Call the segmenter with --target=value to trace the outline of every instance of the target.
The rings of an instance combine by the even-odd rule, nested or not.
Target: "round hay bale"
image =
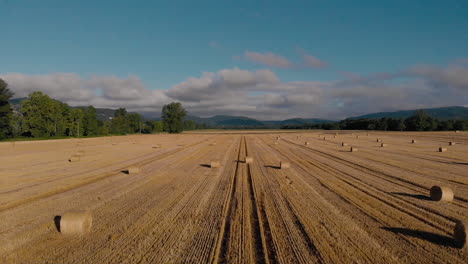
[[[221,165],[219,161],[211,161],[210,166],[212,168],[219,168]]]
[[[381,142],[381,139],[377,138],[376,141],[377,142]]]
[[[152,148],[161,148],[161,145],[157,144],[155,145],[153,145]]]
[[[356,136],[356,139],[359,139],[359,136]]]
[[[437,201],[448,202],[453,200],[454,194],[452,190],[448,187],[433,186],[430,190],[430,196],[432,200]]]
[[[129,175],[130,174],[136,174],[141,172],[141,168],[139,166],[133,165],[135,166],[130,166],[127,171]]]
[[[218,143],[214,142],[213,142],[209,145],[214,146]]]
[[[417,141],[413,139],[411,142],[413,144],[417,142]]]
[[[254,157],[246,156],[245,161],[245,163],[249,163],[247,164],[253,163],[254,159],[252,158]]]
[[[59,230],[62,234],[69,235],[85,235],[91,231],[92,223],[92,215],[90,211],[73,211],[65,213],[61,216],[60,221],[60,230]]]
[[[81,157],[80,155],[73,155],[69,158],[69,162],[76,162],[80,161]]]
[[[304,144],[306,145],[306,146],[310,144],[310,143],[306,141]]]
[[[276,141],[273,143],[276,145],[279,143]]]
[[[359,150],[355,147],[351,147],[350,150],[350,152],[356,152]]]
[[[466,228],[467,225],[466,222],[458,220],[456,223],[454,230],[453,238],[456,245],[457,246],[460,248],[462,248],[466,246],[468,238],[468,234]]]
[[[455,145],[456,143],[452,141],[450,141],[449,144],[451,146]]]
[[[280,136],[278,136],[277,135],[276,140],[280,140]]]
[[[447,148],[439,147],[439,152],[446,152],[447,150]]]
[[[343,141],[341,145],[344,146],[348,146],[348,144],[344,142]]]
[[[326,137],[321,138],[324,140],[326,140]]]
[[[384,143],[381,143],[381,147],[387,147],[388,145]]]
[[[290,168],[290,164],[291,163],[287,162],[280,161],[280,167],[279,165],[280,169],[283,169]]]

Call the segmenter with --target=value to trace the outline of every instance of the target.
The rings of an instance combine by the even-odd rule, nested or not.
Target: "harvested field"
[[[288,132],[278,131],[215,131],[210,133],[198,132],[176,135],[150,135],[64,140],[0,143],[0,263],[468,263],[465,226],[457,223],[468,220],[468,132],[380,132],[340,131],[338,138],[335,131]],[[60,233],[60,218],[68,213],[84,211],[92,215],[92,229],[75,236]],[[431,186],[444,186],[453,191],[453,200],[444,202],[431,200]],[[77,163],[67,161],[78,151],[85,153]],[[279,169],[280,160],[289,162],[290,168]],[[126,172],[131,167],[139,167],[139,172],[131,175]],[[344,146],[343,142],[360,150],[354,153]],[[211,168],[211,161],[219,161],[220,167]],[[449,151],[439,152],[439,146],[444,146]],[[462,230],[457,233],[457,240],[453,238],[454,230]],[[86,223],[78,217],[78,224]]]

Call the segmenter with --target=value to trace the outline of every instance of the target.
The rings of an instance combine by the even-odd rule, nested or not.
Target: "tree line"
[[[109,120],[98,120],[96,107],[91,106],[74,108],[64,103],[54,99],[41,92],[34,92],[29,95],[27,99],[22,102],[20,109],[13,110],[9,102],[13,95],[7,84],[4,80],[0,79],[0,139],[23,137],[45,138],[54,137],[72,137],[93,136],[120,135],[136,133],[143,133],[145,134],[167,132],[172,133],[179,133],[186,130],[204,129],[205,125],[200,125],[191,120],[184,120],[187,113],[180,103],[173,103],[163,106],[162,111],[162,121],[145,120],[143,116],[137,113],[130,113],[124,108],[120,108],[116,110],[113,117]]]
[[[379,119],[346,119],[338,122],[332,123],[317,124],[290,126],[283,126],[282,129],[314,129],[337,130],[370,130],[393,131],[439,131],[462,130],[468,130],[468,120],[440,120],[431,116],[423,110],[418,110],[411,116],[407,118],[388,118],[384,117]]]

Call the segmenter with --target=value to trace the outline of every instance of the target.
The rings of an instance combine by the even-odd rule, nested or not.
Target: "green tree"
[[[143,118],[140,114],[136,113],[132,113],[127,115],[127,118],[129,130],[130,133],[137,133],[141,132],[142,127],[143,123]]]
[[[96,109],[92,106],[88,106],[87,108],[83,109],[83,132],[85,136],[95,136],[99,134],[98,122],[97,117],[97,113]]]
[[[24,134],[29,136],[36,137],[48,137],[54,134],[55,130],[55,125],[56,121],[54,112],[55,110],[54,100],[49,97],[41,92],[34,92],[29,95],[27,100],[23,101],[21,110],[23,115],[23,119],[22,128]]]
[[[197,129],[197,123],[192,120],[185,120],[184,123],[184,130],[193,130]]]
[[[114,114],[114,117],[111,122],[110,130],[112,134],[124,134],[129,133],[129,129],[127,117],[127,110],[124,108],[118,108]]]
[[[1,79],[0,80],[0,140],[6,138],[11,132],[11,127],[10,127],[12,115],[12,109],[9,103],[9,101],[13,95],[13,93],[9,90],[8,85],[6,82]]]
[[[405,124],[408,130],[417,131],[421,131],[428,130],[432,125],[432,121],[429,115],[423,110],[417,110],[414,115],[410,117],[405,120]]]
[[[167,105],[164,105],[162,109],[162,119],[164,123],[164,130],[170,133],[179,133],[183,131],[183,120],[186,114],[186,111],[181,104],[182,103],[176,103],[174,102]]]

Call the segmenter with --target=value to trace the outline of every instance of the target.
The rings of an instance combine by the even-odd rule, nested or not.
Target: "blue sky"
[[[163,95],[158,94],[153,102],[158,104],[171,99],[180,100],[172,95],[176,86],[189,85],[193,78],[201,80],[204,73],[213,73],[218,80],[225,69],[237,69],[251,73],[264,70],[272,71],[276,78],[275,85],[279,86],[307,82],[310,88],[298,87],[293,89],[320,99],[324,92],[317,92],[317,85],[323,90],[330,86],[337,89],[357,76],[368,79],[377,73],[397,75],[394,79],[379,81],[397,83],[409,76],[401,72],[412,71],[411,84],[422,92],[421,86],[444,80],[436,70],[451,76],[453,71],[465,73],[466,65],[457,63],[468,57],[468,1],[115,1],[43,1],[0,0],[0,26],[2,38],[0,42],[0,73],[18,92],[29,91],[35,87],[22,87],[39,80],[18,80],[18,73],[24,78],[62,74],[74,75],[81,83],[72,89],[96,89],[99,96],[111,80],[99,88],[92,79],[101,78],[114,79],[114,84],[120,80],[119,89],[125,89],[125,80],[137,90],[145,90],[145,97],[153,90],[159,90]],[[255,88],[264,85],[261,80],[254,83],[247,82],[242,88],[230,87],[226,90],[238,89],[246,96],[253,95],[265,97],[253,100],[251,105],[238,109],[220,109],[222,103],[212,98],[187,101],[187,106],[203,116],[211,113],[197,110],[196,102],[201,103],[198,107],[211,106],[209,111],[236,114],[248,114],[267,119],[272,102],[267,100],[268,94],[284,96],[277,108],[279,116],[313,116],[316,111],[307,109],[307,104],[299,109],[286,107],[296,101],[284,97],[291,95],[290,90]],[[352,106],[358,103],[338,96],[308,103],[330,107],[337,100],[336,106]],[[454,97],[466,98],[466,84],[457,79],[441,85],[453,86],[455,82]],[[421,106],[441,106],[433,103],[410,102],[402,105],[400,101],[394,104],[394,109]],[[392,110],[392,104],[381,108],[374,106],[356,109],[350,112],[357,115],[365,111]],[[320,114],[338,118],[344,117],[345,112],[320,109]],[[102,106],[118,106],[102,99],[89,100]],[[462,104],[464,102],[447,98],[443,105]],[[57,96],[71,104],[83,101]],[[422,65],[425,73],[409,70]],[[412,94],[413,89],[405,85],[407,94]],[[136,109],[137,102],[125,106]],[[305,57],[313,58],[306,64]],[[70,89],[61,85],[58,89]],[[434,96],[442,91],[433,91]],[[140,111],[151,111],[147,108]]]

